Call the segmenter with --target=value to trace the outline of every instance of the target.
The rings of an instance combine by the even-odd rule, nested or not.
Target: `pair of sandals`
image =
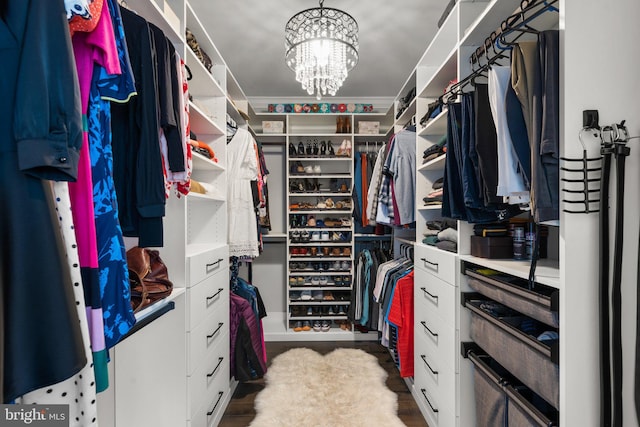
[[[316,192],[320,191],[320,185],[317,178],[313,178],[313,182],[308,179],[306,177],[303,181],[295,180],[291,181],[289,185],[289,189],[290,193],[299,193],[312,192]]]
[[[333,200],[330,198],[325,199],[327,200],[317,202],[316,207],[319,209],[331,209],[335,208],[335,204]]]
[[[321,174],[322,171],[320,165],[308,165],[304,166],[300,161],[296,161],[291,167],[291,173],[294,174]]]
[[[319,155],[324,156],[328,154],[330,156],[335,156],[336,153],[332,144],[331,141],[326,142],[322,141],[319,143],[316,141],[312,143],[308,142],[306,148],[303,142],[298,143],[297,147],[291,142],[289,143],[288,150],[291,157],[313,156],[317,156]]]
[[[340,250],[340,248],[336,247],[332,249],[330,253],[330,256],[342,256],[346,257],[351,255],[351,249],[347,247]]]
[[[330,240],[333,241],[341,241],[345,242],[350,241],[350,233],[346,233],[333,231],[330,236]]]
[[[343,179],[339,182],[337,178],[332,178],[330,181],[330,191],[336,193],[347,193],[351,190],[350,189],[349,185],[347,184],[347,180]]]
[[[351,227],[352,223],[350,219],[345,217],[340,219],[334,218],[326,218],[324,221],[324,225],[327,227],[335,228],[336,227]]]
[[[351,140],[345,139],[344,139],[341,144],[337,151],[336,156],[346,157],[350,157],[352,152],[352,144]]]

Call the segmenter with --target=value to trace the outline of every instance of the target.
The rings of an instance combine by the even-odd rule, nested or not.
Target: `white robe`
[[[251,181],[258,180],[258,163],[255,140],[248,130],[239,128],[227,146],[227,174],[228,184],[227,188],[228,240],[230,256],[247,257],[257,257],[259,252],[256,214],[254,208],[251,187]]]

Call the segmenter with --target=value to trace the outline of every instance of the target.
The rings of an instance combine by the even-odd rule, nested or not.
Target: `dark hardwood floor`
[[[388,350],[376,342],[267,342],[266,346],[268,362],[276,356],[292,348],[303,347],[312,349],[322,354],[327,353],[338,347],[357,348],[378,357],[379,363],[389,374],[386,384],[388,388],[396,393],[398,397],[398,417],[409,427],[428,427],[404,380],[400,376],[398,371]],[[251,382],[239,384],[227,408],[219,426],[224,427],[243,427],[248,426],[255,416],[254,403],[255,396],[266,386],[262,379]]]

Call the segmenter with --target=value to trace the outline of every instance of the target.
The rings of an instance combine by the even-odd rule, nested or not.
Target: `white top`
[[[510,75],[510,67],[504,66],[493,66],[488,73],[488,84],[489,98],[492,114],[495,124],[497,135],[498,167],[498,179],[497,196],[509,197],[508,202],[512,204],[529,203],[529,194],[522,176],[518,172],[518,162],[508,126],[504,100],[508,86],[511,82]]]
[[[227,147],[228,177],[227,198],[229,255],[241,257],[257,257],[259,253],[257,226],[257,218],[254,210],[251,186],[251,181],[258,179],[258,161],[255,141],[250,132],[243,128],[239,128]]]

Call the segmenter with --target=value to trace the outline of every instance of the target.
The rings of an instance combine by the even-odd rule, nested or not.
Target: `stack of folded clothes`
[[[424,150],[423,155],[423,164],[434,159],[441,156],[446,153],[446,143],[447,139],[446,134],[435,144]]]
[[[439,99],[434,102],[429,104],[428,107],[427,113],[421,118],[420,123],[421,127],[426,127],[428,121],[438,116],[443,110],[443,104]]]
[[[427,228],[424,235],[423,243],[428,245],[435,246],[440,249],[456,253],[457,251],[457,221],[444,219],[442,220],[433,220],[426,223]]]
[[[441,205],[443,198],[443,178],[440,178],[434,182],[432,186],[432,191],[425,197],[423,199],[425,206],[434,205]]]

